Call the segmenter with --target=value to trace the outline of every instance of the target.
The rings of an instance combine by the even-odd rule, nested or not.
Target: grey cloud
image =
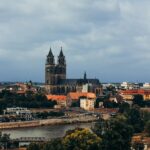
[[[9,0],[2,0],[0,4],[0,66],[4,72],[1,75],[1,80],[26,80],[31,79],[37,81],[44,81],[44,68],[45,58],[51,45],[56,58],[60,50],[60,46],[63,46],[67,61],[68,67],[68,77],[82,77],[82,74],[86,69],[90,77],[99,77],[103,82],[108,81],[137,80],[142,81],[149,81],[149,74],[144,74],[146,67],[150,65],[149,57],[150,57],[149,43],[150,31],[150,13],[149,6],[150,2],[146,0],[141,1],[139,0],[127,1],[117,0],[78,0],[74,1],[66,0],[57,0],[53,1],[45,0],[44,1],[38,0],[24,0],[20,1],[16,0],[11,1]],[[11,71],[11,76],[9,75]]]

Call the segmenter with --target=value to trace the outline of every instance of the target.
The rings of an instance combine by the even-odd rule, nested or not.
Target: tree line
[[[29,91],[24,94],[19,94],[21,95],[5,90],[3,90],[0,94],[0,113],[2,113],[2,110],[8,107],[19,107],[36,108],[52,108],[58,103],[55,101],[48,101],[47,97],[44,94],[40,93],[34,94],[33,92]]]

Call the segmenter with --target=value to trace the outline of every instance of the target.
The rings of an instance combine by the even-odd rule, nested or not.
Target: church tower
[[[50,50],[47,56],[45,67],[45,81],[46,89],[48,93],[54,93],[55,92],[54,89],[54,85],[56,84],[55,77],[55,61],[54,56],[52,52],[51,47]]]
[[[66,79],[66,62],[65,57],[63,53],[62,46],[60,52],[60,53],[58,57],[57,70],[57,81],[58,81],[62,79]]]

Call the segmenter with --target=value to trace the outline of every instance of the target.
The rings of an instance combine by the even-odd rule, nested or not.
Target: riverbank
[[[90,122],[97,121],[97,118],[93,116],[79,116],[81,117],[67,118],[62,118],[48,119],[40,120],[28,121],[14,122],[0,123],[0,129],[9,129],[20,128],[35,127],[42,126],[53,125],[66,124],[81,123],[86,123]]]

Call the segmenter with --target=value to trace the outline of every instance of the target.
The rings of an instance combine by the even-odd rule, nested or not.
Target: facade
[[[66,107],[66,96],[62,95],[46,95],[47,99],[50,100],[58,102],[57,103],[57,105],[59,105],[61,107]]]
[[[80,107],[86,110],[94,110],[94,106],[96,99],[96,95],[95,95],[92,93],[86,93],[88,94],[84,97],[81,97],[80,100]]]
[[[95,93],[93,93],[87,92],[89,93],[85,92],[71,92],[67,94],[67,105],[68,107],[72,106],[73,103],[79,102],[80,105],[80,99],[83,98],[87,98],[88,96],[88,99],[96,99],[96,97]]]
[[[140,87],[138,83],[134,83],[124,82],[122,83],[121,84],[121,89],[139,89]]]
[[[143,100],[148,101],[150,100],[150,90],[139,89],[135,89],[133,90],[124,90],[120,91],[120,95],[122,96],[124,100],[133,100],[134,96],[134,95],[138,95],[138,94],[143,96]]]
[[[150,89],[150,83],[144,83],[142,88],[145,89]]]
[[[12,115],[17,116],[21,118],[23,118],[27,120],[31,120],[32,118],[32,116],[31,111],[26,108],[19,107],[16,107],[12,108],[6,108],[6,110],[4,110],[4,115]]]
[[[84,86],[82,86],[87,84],[90,85],[88,89],[89,91],[87,92],[93,92],[97,95],[100,95],[102,92],[102,87],[98,79],[87,79],[86,74],[85,72],[83,79],[67,79],[66,76],[66,60],[62,50],[62,47],[60,53],[58,57],[57,63],[55,63],[55,59],[51,49],[50,50],[48,54],[46,59],[45,70],[45,86],[47,94],[65,95],[70,92],[82,92]]]

